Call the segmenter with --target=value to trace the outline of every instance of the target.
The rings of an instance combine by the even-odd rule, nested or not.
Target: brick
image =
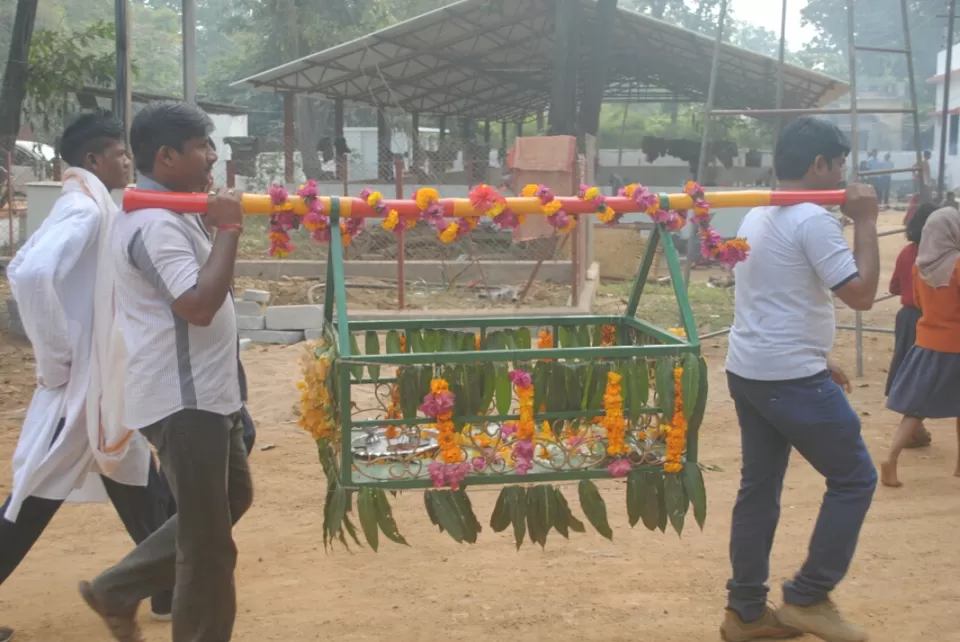
[[[242,338],[239,342],[239,347],[240,351],[245,351],[252,347],[253,343],[250,338]]]
[[[236,316],[236,321],[238,330],[265,330],[265,316],[256,316],[238,315]]]
[[[280,331],[266,330],[252,331],[246,330],[239,332],[241,340],[248,339],[253,343],[281,345],[288,345],[298,343],[304,341],[304,333],[301,331]]]
[[[238,316],[261,316],[264,312],[262,306],[258,303],[250,301],[241,300],[237,300],[234,302],[235,312]]]
[[[253,302],[265,305],[271,300],[271,293],[267,291],[250,289],[246,289],[243,293],[242,297],[244,301]]]
[[[302,330],[323,327],[323,305],[291,305],[289,306],[271,306],[266,309],[266,329],[271,330]]]

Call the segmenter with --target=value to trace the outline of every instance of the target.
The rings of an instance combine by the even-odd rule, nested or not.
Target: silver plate
[[[351,449],[355,458],[367,460],[397,460],[425,454],[437,449],[436,430],[426,429],[419,431],[420,437],[403,433],[391,440],[386,437],[387,427],[380,427],[354,437]]]

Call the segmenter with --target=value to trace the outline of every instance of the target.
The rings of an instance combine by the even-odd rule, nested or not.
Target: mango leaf
[[[702,532],[706,519],[707,504],[705,487],[702,472],[697,464],[688,464],[682,469],[681,474],[684,489],[691,503],[696,521]]]
[[[692,439],[697,439],[700,427],[703,420],[708,397],[708,373],[705,361],[701,356],[700,360],[698,390],[697,395],[697,402],[693,409],[688,422],[687,433],[688,442]]]
[[[482,393],[478,410],[478,414],[485,414],[489,411],[494,395],[496,383],[496,372],[493,362],[484,362],[481,367],[482,389]]]
[[[480,414],[480,410],[483,380],[482,375],[481,366],[477,364],[468,364],[463,366],[464,386],[464,391],[466,394],[466,416],[476,416]]]
[[[423,496],[426,511],[433,525],[437,526],[441,533],[444,529],[438,518],[434,504],[434,500],[433,491],[426,491]]]
[[[592,326],[592,344],[594,347],[598,347],[602,346],[602,332],[603,324],[596,324]]]
[[[386,348],[387,354],[397,354],[401,353],[400,336],[398,331],[394,330],[387,331],[386,340]]]
[[[380,344],[378,334],[374,331],[367,331],[365,337],[365,355],[378,355],[380,352]],[[379,381],[380,371],[380,366],[369,365],[368,370],[371,378],[375,383]]]
[[[495,363],[495,392],[497,412],[501,415],[505,415],[509,412],[512,402],[512,392],[508,369],[506,363]]]
[[[422,402],[425,396],[431,392],[431,384],[434,374],[433,366],[428,365],[419,365],[421,366],[416,366],[418,374],[418,380],[419,392],[417,405],[419,406]]]
[[[605,503],[596,486],[592,481],[584,479],[579,482],[579,494],[581,507],[588,520],[601,535],[606,538],[612,540],[613,534],[608,522]]]
[[[579,533],[585,533],[585,528],[583,523],[573,516],[567,501],[562,493],[559,489],[554,489],[556,499],[558,508],[558,515],[564,512],[568,528],[571,531]]]
[[[585,325],[580,325],[576,327],[577,336],[577,340],[579,347],[589,347],[591,344],[589,326]]]
[[[342,530],[343,519],[346,512],[347,498],[347,490],[342,486],[336,485],[330,494],[328,503],[325,507],[325,512],[323,528],[327,539],[331,541],[339,536]]]
[[[419,330],[406,330],[407,344],[407,351],[411,353],[421,353],[425,352],[422,335]]]
[[[433,492],[433,507],[442,528],[458,543],[463,543],[467,538],[466,526],[463,516],[457,506],[450,490],[435,490],[426,492]]]
[[[521,327],[516,329],[515,338],[518,349],[525,350],[532,349],[532,339],[530,329],[526,327]]]
[[[492,530],[497,533],[504,531],[511,524],[510,515],[510,511],[508,505],[508,487],[503,487],[499,495],[492,514],[490,524]]]
[[[362,358],[356,334],[350,333],[351,359],[358,359]],[[348,368],[351,376],[354,380],[358,381],[362,378],[363,370],[363,365],[350,365]]]
[[[550,363],[539,361],[534,366],[532,377],[532,383],[534,390],[534,412],[539,413],[547,394],[549,377]]]
[[[358,494],[357,505],[360,524],[365,536],[367,543],[375,553],[378,549],[378,541],[379,535],[377,509],[373,487],[366,486],[361,488]]]
[[[664,534],[668,523],[668,512],[666,504],[665,489],[665,476],[661,469],[656,476],[652,478],[657,488],[657,500],[658,504],[657,511],[657,528]]]
[[[375,488],[373,498],[375,503],[377,522],[382,533],[390,540],[397,544],[408,545],[406,541],[399,532],[397,525],[393,517],[391,508],[385,493],[380,488]]]
[[[695,409],[698,402],[700,387],[700,358],[690,352],[684,355],[682,363],[681,387],[683,398],[683,407],[685,420],[689,421]]]
[[[658,477],[662,476],[659,469],[641,469],[632,469],[628,476],[627,484],[628,488],[628,513],[631,526],[635,525],[638,519],[642,519],[645,527],[652,531],[657,529],[659,521]]]
[[[542,548],[545,547],[546,539],[549,526],[543,522],[543,513],[540,508],[540,496],[536,491],[537,487],[532,487],[527,489],[526,495],[527,505],[527,528],[529,537],[532,543],[540,544]]]
[[[503,333],[504,348],[509,351],[514,355],[516,355],[518,349],[515,334],[515,330],[508,330]],[[515,369],[521,368],[520,362],[516,360],[513,360],[513,365]]]
[[[402,413],[405,420],[410,421],[416,418],[417,412],[423,398],[420,393],[419,366],[400,366],[397,373],[398,383],[398,388]]]
[[[560,326],[557,331],[557,336],[555,346],[557,347],[564,348],[571,347],[570,344],[567,327],[563,326]]]
[[[464,489],[461,488],[454,491],[450,491],[452,502],[457,511],[464,530],[464,540],[468,543],[476,543],[478,535],[482,528],[473,511],[471,503]]]
[[[440,331],[440,352],[448,353],[461,351],[461,346],[456,335],[449,331],[445,330]]]
[[[565,364],[553,361],[550,365],[550,377],[546,399],[545,400],[547,413],[562,412],[566,409],[567,400],[566,385],[566,371]]]
[[[587,409],[598,411],[602,410],[603,406],[603,398],[610,369],[610,362],[602,361],[593,362],[594,369]]]
[[[565,374],[565,410],[569,411],[580,410],[580,405],[579,401],[582,397],[582,380],[586,372],[586,363],[563,363]]]
[[[656,389],[660,408],[663,415],[664,424],[671,423],[673,414],[675,393],[674,388],[673,363],[672,357],[666,357],[657,359],[655,369]]]
[[[514,485],[504,489],[510,491],[507,502],[513,527],[516,547],[518,551],[522,545],[524,537],[526,533],[526,492],[523,487]]]
[[[682,535],[685,515],[688,509],[689,501],[680,474],[670,473],[664,474],[665,501],[668,517],[671,524],[678,535]]]
[[[547,486],[546,500],[548,503],[548,509],[553,513],[553,527],[561,536],[567,539],[569,538],[569,529],[571,515],[567,506],[561,505],[557,490],[552,486]]]
[[[631,360],[629,369],[630,375],[628,382],[630,389],[630,405],[628,409],[628,417],[632,423],[636,423],[641,415],[641,410],[646,407],[649,400],[649,373],[646,358],[640,357]]]
[[[346,532],[357,545],[358,547],[362,547],[359,540],[356,528],[351,521],[349,513],[345,513],[344,518],[343,525]],[[340,532],[340,541],[346,546],[348,546],[346,540],[343,536],[343,532]]]

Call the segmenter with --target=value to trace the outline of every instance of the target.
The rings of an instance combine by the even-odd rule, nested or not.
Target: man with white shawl
[[[6,271],[23,324],[35,352],[37,384],[13,459],[13,488],[0,513],[0,584],[11,574],[39,537],[63,501],[112,501],[132,538],[139,543],[163,524],[169,515],[157,490],[159,478],[148,443],[137,433],[122,427],[124,346],[121,335],[114,328],[114,268],[109,252],[102,251],[117,210],[109,191],[125,187],[130,168],[123,125],[107,114],[85,113],[64,130],[60,154],[71,167],[64,175],[63,192],[47,219],[12,260]],[[156,595],[153,611],[163,620],[170,611],[171,595]]]

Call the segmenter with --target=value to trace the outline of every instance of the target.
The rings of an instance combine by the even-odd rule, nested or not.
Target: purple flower
[[[446,464],[439,462],[432,462],[428,467],[428,471],[435,488],[441,488],[448,486],[454,490],[457,490],[470,471],[470,465],[466,463]]]
[[[638,206],[645,212],[657,206],[659,198],[645,187],[638,185],[633,193],[633,197]]]
[[[425,396],[422,404],[419,409],[425,416],[436,418],[444,414],[452,412],[455,397],[453,393],[449,391],[445,391],[435,394],[430,392]]]
[[[498,226],[500,230],[508,230],[515,229],[518,225],[518,221],[516,215],[508,209],[505,210],[495,217],[494,217],[493,222]]]
[[[548,217],[548,220],[552,226],[558,229],[566,228],[569,222],[569,215],[563,210],[558,210],[556,213]]]
[[[514,472],[519,475],[524,475],[529,473],[532,469],[533,465],[530,459],[515,458]]]
[[[301,186],[297,191],[297,195],[304,199],[315,199],[319,197],[319,193],[318,186],[315,180],[311,179],[308,179],[305,185]],[[321,207],[321,212],[322,210],[322,204]]]
[[[632,466],[628,458],[621,458],[610,463],[607,468],[609,474],[614,477],[622,477],[628,474],[632,467]]]
[[[502,425],[500,432],[501,437],[505,439],[513,435],[517,432],[517,426],[515,422],[510,422]]]
[[[368,188],[364,188],[359,194],[359,198],[366,202],[371,194],[373,193],[373,190],[372,190]]]
[[[517,441],[514,447],[513,452],[514,458],[533,459],[534,445],[531,441],[522,440],[524,441]]]
[[[520,388],[529,388],[532,384],[532,379],[531,374],[523,370],[511,370],[508,375],[511,382],[516,386]]]

